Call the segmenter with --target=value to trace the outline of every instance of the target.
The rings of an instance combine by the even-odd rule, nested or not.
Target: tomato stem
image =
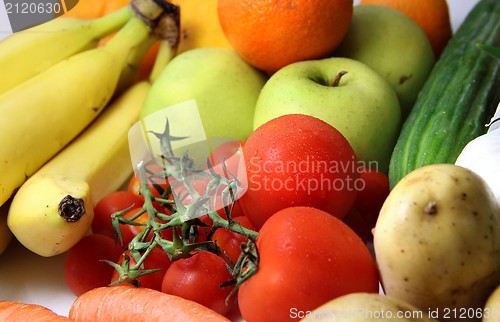
[[[130,265],[130,260],[123,261],[122,265],[112,264],[120,275],[119,280],[130,282],[137,286],[136,278],[155,271],[141,269],[146,259],[156,247],[161,247],[171,260],[176,260],[192,256],[196,250],[208,251],[221,256],[219,248],[211,238],[217,229],[226,229],[237,233],[247,238],[248,242],[242,246],[242,254],[236,263],[228,268],[235,280],[231,282],[238,286],[256,272],[258,264],[258,256],[255,244],[258,232],[244,227],[232,219],[232,210],[236,201],[238,194],[242,189],[236,178],[229,179],[215,172],[208,161],[208,171],[197,170],[193,166],[193,162],[186,154],[181,157],[175,157],[170,141],[186,139],[183,137],[170,135],[170,128],[167,118],[164,133],[152,133],[159,139],[161,154],[158,162],[164,170],[159,173],[150,173],[145,162],[140,162],[137,166],[140,185],[139,193],[144,197],[144,203],[140,211],[129,218],[122,217],[130,208],[119,211],[112,215],[112,222],[116,234],[123,245],[123,238],[120,231],[120,224],[142,226],[143,228],[132,240],[127,246],[134,261],[135,265]],[[220,193],[223,199],[224,209],[227,219],[223,218],[218,212],[211,209],[211,197],[215,191],[215,197]],[[208,183],[204,192],[197,192],[189,178],[202,175],[208,179]],[[198,228],[207,226],[199,217],[205,214],[214,222],[203,241],[198,234]],[[175,184],[181,184],[186,192],[186,196],[177,196],[171,185]],[[168,188],[164,189],[157,183],[159,179],[167,181],[167,178],[173,178]],[[172,230],[172,240],[164,239],[161,233],[166,230]],[[146,222],[140,223],[133,221],[145,213],[149,214]],[[193,200],[189,203],[184,205],[184,199],[187,195]],[[160,196],[154,194],[151,187],[159,192]],[[164,209],[167,213],[157,210]]]
[[[247,243],[243,243],[241,246],[242,253],[238,259],[234,267],[230,272],[234,279],[227,282],[220,286],[224,287],[227,286],[234,285],[234,287],[229,294],[226,299],[226,305],[229,301],[229,300],[235,293],[242,284],[257,272],[259,263],[259,257],[258,250],[256,245],[254,241],[249,240]]]

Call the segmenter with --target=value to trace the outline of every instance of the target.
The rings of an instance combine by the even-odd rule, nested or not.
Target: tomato
[[[384,173],[374,169],[362,168],[360,171],[362,185],[358,192],[353,208],[348,215],[344,218],[344,222],[348,224],[365,242],[371,242],[373,239],[372,230],[375,226],[379,213],[385,200],[389,194],[390,190],[388,176]]]
[[[388,176],[384,173],[374,169],[362,168],[360,171],[362,185],[362,189],[359,190],[354,205],[354,207],[362,213],[372,214],[376,214],[376,216],[370,218],[370,222],[374,225],[377,219],[378,214],[390,191],[389,181]]]
[[[161,175],[164,170],[162,166],[154,162],[151,162],[145,165],[146,176],[149,188],[155,197],[161,197],[162,192],[170,186],[168,180]],[[128,184],[128,191],[138,196],[144,197],[140,193],[141,185],[139,175],[135,174],[130,180]]]
[[[128,245],[137,234],[144,230],[145,226],[127,224],[123,223],[125,224],[120,224],[120,230],[122,235],[123,241],[123,247],[127,247]],[[143,209],[141,208],[133,208],[125,213],[122,217],[129,219],[135,215]],[[147,223],[148,219],[148,214],[145,212],[133,221],[139,223],[143,223],[143,224]],[[153,236],[152,232],[148,234],[148,238]]]
[[[171,262],[167,254],[159,247],[157,247],[148,255],[144,262],[144,268],[140,269],[161,269],[156,272],[148,274],[142,276],[137,278],[140,287],[143,287],[153,289],[160,291],[161,289],[163,278],[166,272],[170,266]],[[125,250],[118,260],[118,264],[121,265],[123,262],[126,255],[130,257],[130,261],[129,266],[132,267],[136,262],[130,255],[130,250]],[[115,282],[119,277],[119,273],[115,270],[112,275],[110,281]]]
[[[221,185],[221,190],[217,191],[215,189],[210,191],[210,198],[208,206],[212,209],[217,211],[217,212],[222,218],[226,219],[227,217],[224,206],[230,206],[230,200],[226,200],[223,196],[222,190],[227,186]],[[205,194],[210,178],[204,175],[199,175],[190,179],[193,187],[196,192],[201,196]],[[177,198],[182,199],[182,203],[186,206],[193,202],[193,198],[190,194],[186,193],[186,189],[183,184],[174,185],[173,189],[176,194]],[[230,209],[232,218],[233,217],[243,216],[243,212],[239,200],[235,200],[234,206]]]
[[[108,236],[100,234],[92,234],[83,238],[74,246],[68,252],[64,264],[64,278],[67,285],[72,292],[77,296],[81,295],[85,292],[95,288],[108,285],[114,269],[110,264],[101,261],[106,260],[116,262],[120,256],[121,252],[121,248],[116,246],[114,239]]]
[[[114,237],[114,231],[112,226],[111,215],[116,212],[123,210],[131,206],[142,207],[144,200],[138,196],[128,191],[116,191],[110,193],[97,202],[94,208],[94,218],[92,224],[92,230],[94,233],[98,233],[106,235],[110,237]]]
[[[195,238],[191,238],[190,243],[199,242],[203,242],[207,241],[207,234],[210,229],[210,227],[198,226],[196,226],[196,240],[193,239]],[[168,228],[161,231],[161,237],[166,240],[173,241],[173,229],[175,228]],[[182,238],[182,235],[180,227],[176,227],[177,236],[179,236],[179,238]]]
[[[261,228],[256,244],[260,258],[256,273],[243,283],[238,290],[238,301],[241,314],[246,322],[286,321],[297,320],[293,318],[293,311],[311,311],[320,305],[339,296],[354,292],[362,292],[377,293],[379,289],[379,279],[376,264],[370,252],[361,239],[346,225],[339,219],[321,210],[309,207],[290,207],[277,212]]]
[[[227,304],[225,302],[226,298],[232,290],[233,286],[225,287],[221,287],[221,284],[233,278],[226,268],[226,262],[220,257],[212,253],[204,251],[199,251],[190,257],[174,261],[165,274],[162,284],[162,291],[166,293],[176,295],[199,303],[223,315],[228,313],[234,301],[232,296]]]
[[[243,152],[242,148],[244,145],[244,141],[232,140],[221,144],[214,149],[209,156],[209,160],[211,165],[216,172],[221,175],[225,177],[231,179],[234,175],[234,177],[238,178],[238,175],[245,171],[244,169]]]
[[[344,217],[352,207],[357,193],[356,188],[359,178],[357,158],[353,149],[345,137],[333,127],[320,119],[305,115],[291,114],[275,118],[259,127],[250,135],[245,144],[243,152],[248,180],[248,190],[239,198],[244,213],[256,228],[260,229],[266,220],[279,210],[292,206],[307,206],[321,209],[339,218]]]
[[[216,230],[211,239],[215,241],[218,247],[220,248],[222,256],[227,256],[232,263],[236,263],[241,253],[241,244],[249,241],[244,236],[236,232],[231,231],[227,229],[220,228]],[[243,227],[254,230],[255,229],[248,219],[248,218],[244,216],[233,218],[234,221],[239,223]]]
[[[342,219],[344,223],[350,227],[365,243],[369,243],[373,240],[373,236],[371,230],[373,227],[369,224],[364,216],[360,212],[360,211],[353,207],[346,216]]]

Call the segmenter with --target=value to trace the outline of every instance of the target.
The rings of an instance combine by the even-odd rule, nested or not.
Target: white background
[[[12,33],[12,29],[10,25],[10,23],[8,19],[6,10],[5,5],[3,0],[0,0],[0,40],[6,37]]]

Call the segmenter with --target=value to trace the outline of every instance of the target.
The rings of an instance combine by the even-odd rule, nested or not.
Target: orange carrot
[[[27,321],[34,322],[58,322],[71,321],[71,320],[63,316],[57,314],[51,310],[43,306],[35,304],[30,304],[18,302],[10,301],[0,301],[0,321],[5,322],[23,322]]]
[[[114,286],[100,287],[87,292],[76,299],[71,308],[69,314],[70,319],[79,322],[111,321],[116,322],[192,322],[206,321],[213,322],[230,322],[227,318],[204,306],[195,302],[147,288],[138,288],[131,286],[118,285],[120,286]]]

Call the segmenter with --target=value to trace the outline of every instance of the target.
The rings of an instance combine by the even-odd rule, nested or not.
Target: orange
[[[452,35],[452,29],[451,25],[448,5],[446,0],[361,0],[361,4],[371,4],[388,6],[403,13],[418,24],[425,32],[430,42],[436,57],[439,57]]]
[[[271,74],[281,68],[291,63],[299,61],[324,58],[330,55],[343,39],[348,31],[352,19],[353,9],[353,0],[218,0],[218,14],[222,29],[232,46],[248,63]]]

